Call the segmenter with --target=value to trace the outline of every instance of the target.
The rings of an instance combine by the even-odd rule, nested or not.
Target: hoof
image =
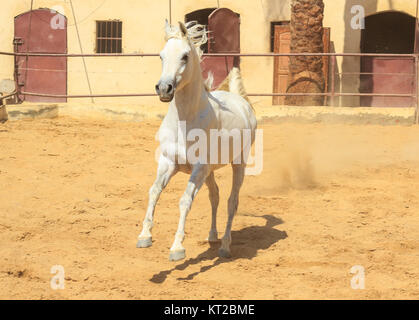
[[[231,258],[231,254],[230,251],[226,250],[227,249],[220,248],[219,251],[219,257],[224,258]]]
[[[146,238],[142,238],[142,239],[140,238],[137,243],[137,248],[146,248],[151,246],[152,244],[152,238],[150,237]]]
[[[176,261],[184,259],[186,257],[185,250],[184,248],[183,250],[173,251],[170,252],[169,260],[172,261]]]

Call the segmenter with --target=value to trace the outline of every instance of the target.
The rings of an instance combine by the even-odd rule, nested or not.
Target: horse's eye
[[[186,54],[182,57],[182,61],[184,61],[186,63],[188,60],[188,55]]]

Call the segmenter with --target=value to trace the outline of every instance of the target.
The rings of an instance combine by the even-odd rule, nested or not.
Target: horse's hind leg
[[[227,258],[231,256],[230,250],[231,238],[231,231],[233,219],[238,207],[239,199],[239,193],[244,179],[245,171],[245,164],[232,164],[233,174],[233,180],[231,194],[228,200],[228,219],[224,235],[222,239],[221,247],[219,250],[219,256]]]
[[[143,223],[143,227],[142,231],[138,237],[137,247],[140,248],[150,247],[152,244],[152,239],[151,230],[153,226],[153,218],[155,207],[162,191],[167,185],[171,178],[176,172],[176,165],[166,158],[162,156],[159,160],[158,168],[157,173],[157,177],[155,181],[149,191],[149,201],[147,211]]]
[[[215,242],[218,240],[218,236],[216,222],[217,211],[219,202],[219,190],[214,177],[214,172],[211,172],[209,176],[207,177],[206,182],[209,192],[209,198],[211,203],[212,215],[212,219],[211,228],[209,233],[208,240],[210,242]]]

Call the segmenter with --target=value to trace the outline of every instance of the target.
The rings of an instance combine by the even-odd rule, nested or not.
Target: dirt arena
[[[79,120],[64,117],[56,119],[0,123],[0,299],[7,299],[272,299],[382,299],[419,299],[419,127],[331,125],[317,124],[282,124],[266,123],[260,126],[264,131],[264,170],[260,176],[247,176],[241,194],[239,208],[233,227],[232,259],[218,259],[216,246],[212,248],[205,242],[210,226],[210,206],[205,185],[197,196],[187,220],[185,245],[187,258],[179,262],[168,262],[169,252],[178,223],[178,203],[189,178],[183,174],[175,176],[162,195],[157,207],[152,248],[136,249],[136,240],[147,205],[148,189],[154,180],[156,167],[154,152],[157,146],[154,136],[159,122],[130,123],[106,121]],[[231,168],[222,168],[216,175],[221,197],[218,222],[219,234],[223,234],[226,218],[226,204],[231,184]],[[51,290],[51,267],[55,265],[63,265],[65,272],[65,290]],[[351,267],[359,264],[365,268],[365,290],[351,289]]]

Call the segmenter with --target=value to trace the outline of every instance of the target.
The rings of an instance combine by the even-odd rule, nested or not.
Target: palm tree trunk
[[[323,17],[324,5],[323,0],[292,0],[291,7],[291,20],[290,24],[291,36],[291,43],[290,47],[291,53],[322,53],[324,49],[323,40]],[[289,61],[289,71],[287,93],[324,93],[325,81],[323,73],[323,64],[322,57],[302,57],[292,56]],[[284,102],[288,105],[322,105],[324,100],[324,96],[287,96]]]

